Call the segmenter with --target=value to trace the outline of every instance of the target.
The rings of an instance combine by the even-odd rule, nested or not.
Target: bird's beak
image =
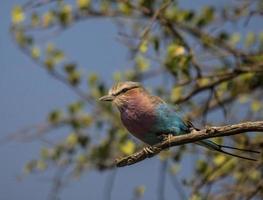
[[[110,95],[104,95],[106,96],[102,96],[102,97],[98,99],[101,101],[113,101],[114,100],[114,96]]]

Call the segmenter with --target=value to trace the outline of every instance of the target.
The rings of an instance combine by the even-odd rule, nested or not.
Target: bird
[[[98,99],[101,101],[106,101],[111,102],[119,109],[121,120],[126,129],[134,136],[151,147],[161,142],[168,137],[172,135],[175,136],[185,134],[189,134],[193,129],[198,130],[190,121],[183,120],[183,119],[172,105],[168,104],[161,98],[153,95],[143,87],[140,82],[126,81],[124,82],[118,82],[109,89],[108,94]],[[261,153],[257,151],[246,149],[242,149],[218,144],[208,139],[207,139],[196,142],[196,143],[211,150],[217,151],[226,154],[236,157],[253,161],[256,161],[256,159],[235,154],[224,150],[225,149],[232,149],[240,151],[255,153]],[[145,150],[151,152],[151,148],[145,148]]]

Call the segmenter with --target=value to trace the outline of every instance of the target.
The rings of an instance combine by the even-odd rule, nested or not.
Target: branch
[[[220,74],[220,78],[207,84],[202,86],[197,86],[192,89],[188,94],[180,98],[173,103],[175,104],[179,104],[189,100],[190,99],[194,96],[205,90],[212,89],[217,86],[224,82],[226,82],[234,79],[238,77],[243,74],[248,73],[263,73],[263,68],[262,70],[263,63],[259,63],[254,66],[242,67],[235,69],[231,72],[227,72],[224,74]],[[209,75],[202,78],[205,78],[214,77],[218,76],[217,74]]]
[[[134,164],[143,160],[154,156],[160,152],[165,149],[167,149],[173,146],[176,146],[188,143],[191,143],[209,138],[216,137],[220,137],[233,135],[242,133],[247,132],[263,132],[263,121],[258,121],[256,122],[249,122],[241,123],[233,125],[229,125],[217,127],[207,127],[199,131],[195,130],[192,130],[191,133],[183,135],[175,136],[171,136],[169,139],[157,144],[153,146],[152,147],[152,152],[145,151],[144,149],[137,152],[129,156],[122,158],[116,160],[116,166],[119,167],[123,167],[125,166]]]

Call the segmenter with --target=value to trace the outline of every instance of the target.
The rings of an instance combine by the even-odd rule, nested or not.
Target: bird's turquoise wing
[[[190,132],[189,127],[182,119],[178,114],[173,107],[165,103],[162,103],[157,106],[155,111],[156,113],[156,123],[154,124],[153,131],[160,134],[171,134],[178,135],[188,133]]]

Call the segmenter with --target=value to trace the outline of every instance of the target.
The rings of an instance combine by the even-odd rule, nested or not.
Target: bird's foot
[[[153,154],[154,152],[154,150],[152,146],[146,146],[148,147],[144,147],[143,150],[146,154]]]
[[[160,140],[163,142],[168,140],[169,146],[170,148],[171,138],[174,136],[171,134],[163,134],[159,136]]]
[[[143,150],[147,156],[148,157],[152,157],[153,156],[160,151],[160,149],[156,147],[150,146],[146,146],[148,147],[144,147]]]

